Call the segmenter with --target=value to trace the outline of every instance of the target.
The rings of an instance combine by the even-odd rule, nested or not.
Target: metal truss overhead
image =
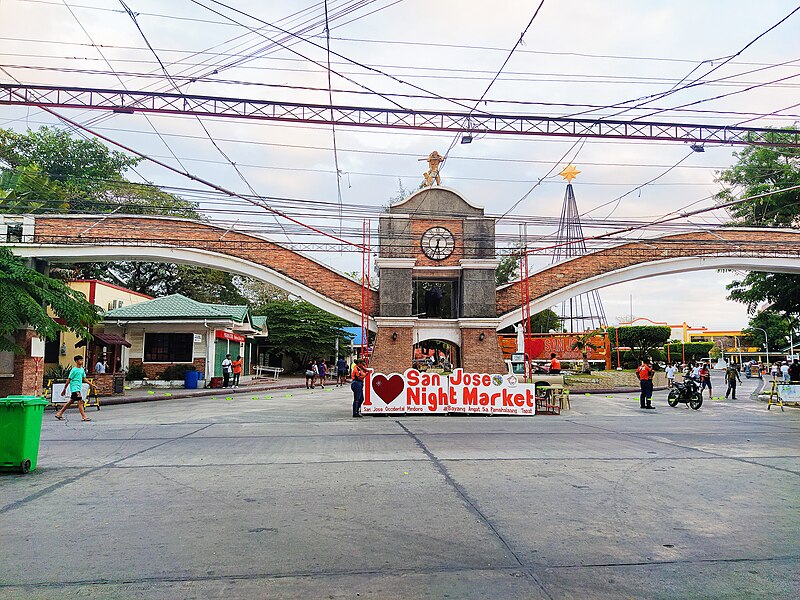
[[[576,137],[685,142],[701,144],[755,145],[791,147],[800,147],[800,130],[659,122],[559,118],[542,116],[422,111],[360,107],[333,106],[156,92],[32,85],[0,84],[0,105],[17,105],[53,108],[88,109],[127,114],[148,113],[191,115],[360,127],[534,136]]]

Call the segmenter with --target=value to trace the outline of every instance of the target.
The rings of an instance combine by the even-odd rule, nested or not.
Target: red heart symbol
[[[536,358],[540,356],[544,350],[545,343],[543,339],[539,338],[533,338],[529,340],[526,340],[526,347],[528,358],[532,359]]]
[[[388,378],[382,374],[372,375],[372,387],[375,392],[387,405],[397,398],[403,390],[405,385],[402,376],[398,374],[393,375]]]

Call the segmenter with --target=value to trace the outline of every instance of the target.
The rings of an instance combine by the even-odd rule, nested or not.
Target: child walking
[[[76,402],[83,422],[92,420],[86,416],[81,392],[83,383],[87,382],[85,369],[83,367],[83,356],[74,356],[75,367],[70,370],[67,381],[61,394],[62,398],[66,396],[67,388],[71,391],[70,398],[59,411],[55,412],[55,418],[59,420],[63,420],[63,414],[73,402]]]

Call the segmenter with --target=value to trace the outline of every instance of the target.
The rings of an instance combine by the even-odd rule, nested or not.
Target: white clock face
[[[425,232],[421,238],[420,245],[423,252],[427,257],[433,260],[442,260],[450,256],[454,250],[455,242],[453,235],[450,231],[443,227],[432,227]]]

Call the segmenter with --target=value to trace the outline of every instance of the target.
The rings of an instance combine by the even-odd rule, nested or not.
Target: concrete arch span
[[[123,260],[136,260],[186,264],[213,268],[258,279],[274,285],[350,322],[361,324],[361,283],[312,259],[261,236],[218,227],[209,223],[169,217],[126,215],[99,215],[95,216],[66,216],[26,217],[22,242],[9,244],[16,254],[57,262],[89,262]],[[372,312],[378,311],[377,290],[370,290]],[[371,318],[369,327],[376,328]]]
[[[767,258],[751,257],[723,257],[693,256],[640,263],[608,272],[573,283],[531,301],[530,306],[531,315],[542,311],[580,294],[621,283],[653,277],[694,271],[726,269],[771,272],[800,273],[800,257],[771,257]],[[520,307],[501,315],[500,328],[504,328],[519,322],[522,318],[522,311]]]

